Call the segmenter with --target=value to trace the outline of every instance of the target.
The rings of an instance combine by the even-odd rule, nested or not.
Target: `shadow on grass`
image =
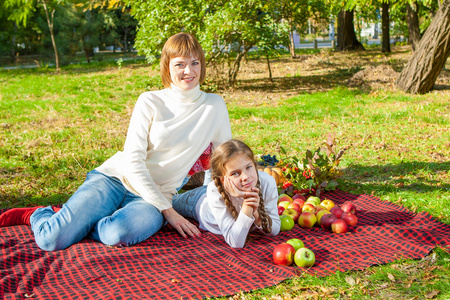
[[[60,205],[65,203],[71,196],[67,194],[61,194],[53,195],[45,197],[21,196],[17,196],[11,195],[0,194],[0,209],[12,208],[21,207],[46,206],[51,205]]]
[[[437,191],[450,191],[450,179],[449,174],[450,166],[450,162],[414,162],[404,162],[396,165],[392,164],[377,166],[370,166],[359,164],[353,164],[344,170],[345,174],[344,181],[341,186],[343,190],[363,192],[369,194],[373,191],[380,193],[389,193],[395,191],[405,191],[417,193],[427,193]]]

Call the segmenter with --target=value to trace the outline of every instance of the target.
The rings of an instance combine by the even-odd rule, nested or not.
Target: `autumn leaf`
[[[438,290],[433,290],[425,294],[425,298],[430,299],[431,299],[438,295],[441,292]]]
[[[181,281],[177,279],[172,279],[171,282],[174,283],[180,283]]]

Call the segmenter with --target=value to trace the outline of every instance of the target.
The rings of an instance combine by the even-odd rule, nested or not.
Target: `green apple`
[[[280,219],[281,223],[280,231],[288,231],[292,229],[294,227],[295,223],[292,218],[291,216],[287,215],[280,215]]]
[[[294,258],[295,264],[300,267],[311,267],[315,262],[315,255],[312,250],[311,250],[307,248],[301,248],[295,253]]]
[[[296,238],[293,238],[285,242],[292,245],[295,249],[295,251],[299,250],[300,248],[304,248],[304,244],[300,239]]]
[[[319,197],[314,196],[310,196],[307,200],[306,202],[308,203],[308,202],[313,204],[315,206],[320,205],[321,201]]]

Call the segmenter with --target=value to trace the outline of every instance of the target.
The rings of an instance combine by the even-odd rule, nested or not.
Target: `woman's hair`
[[[162,81],[165,88],[169,87],[172,82],[170,74],[170,70],[169,66],[170,60],[176,57],[185,57],[189,58],[193,56],[199,59],[201,67],[201,72],[199,80],[199,84],[202,84],[204,82],[206,75],[206,62],[204,53],[202,48],[197,39],[190,34],[184,32],[180,32],[170,37],[165,43],[163,47],[161,55],[160,68],[160,73]]]
[[[223,185],[222,180],[226,171],[225,166],[230,160],[238,155],[246,155],[253,163],[256,170],[256,163],[253,152],[248,145],[241,141],[233,139],[223,143],[214,150],[211,159],[211,173],[212,179],[222,196],[228,209],[234,218],[237,219],[238,213],[231,201],[230,197]],[[264,232],[269,233],[271,232],[272,219],[266,213],[260,185],[259,174],[256,186],[259,190],[260,202],[258,208],[258,212],[261,219]]]

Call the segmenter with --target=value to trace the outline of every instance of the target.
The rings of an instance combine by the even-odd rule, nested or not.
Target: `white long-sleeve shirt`
[[[185,91],[172,84],[170,88],[157,91],[146,92],[140,95],[132,114],[123,151],[118,152],[96,169],[101,173],[120,179],[127,189],[152,204],[160,211],[172,207],[172,198],[188,173],[190,169],[206,148],[212,143],[212,150],[220,144],[232,138],[228,112],[225,102],[219,95],[202,92],[198,85],[193,89]]]
[[[266,212],[272,220],[272,229],[271,233],[264,233],[262,228],[257,227],[254,223],[254,217],[249,217],[240,211],[243,203],[243,198],[230,197],[232,202],[239,214],[237,219],[235,220],[229,211],[218,189],[213,182],[208,183],[207,192],[199,200],[196,205],[196,212],[199,223],[199,227],[204,230],[217,234],[223,235],[226,242],[233,248],[240,248],[244,247],[247,235],[251,231],[257,229],[269,236],[275,236],[279,233],[281,222],[279,218],[277,204],[278,196],[278,192],[275,180],[272,176],[264,172],[258,171],[259,175],[261,190]]]

